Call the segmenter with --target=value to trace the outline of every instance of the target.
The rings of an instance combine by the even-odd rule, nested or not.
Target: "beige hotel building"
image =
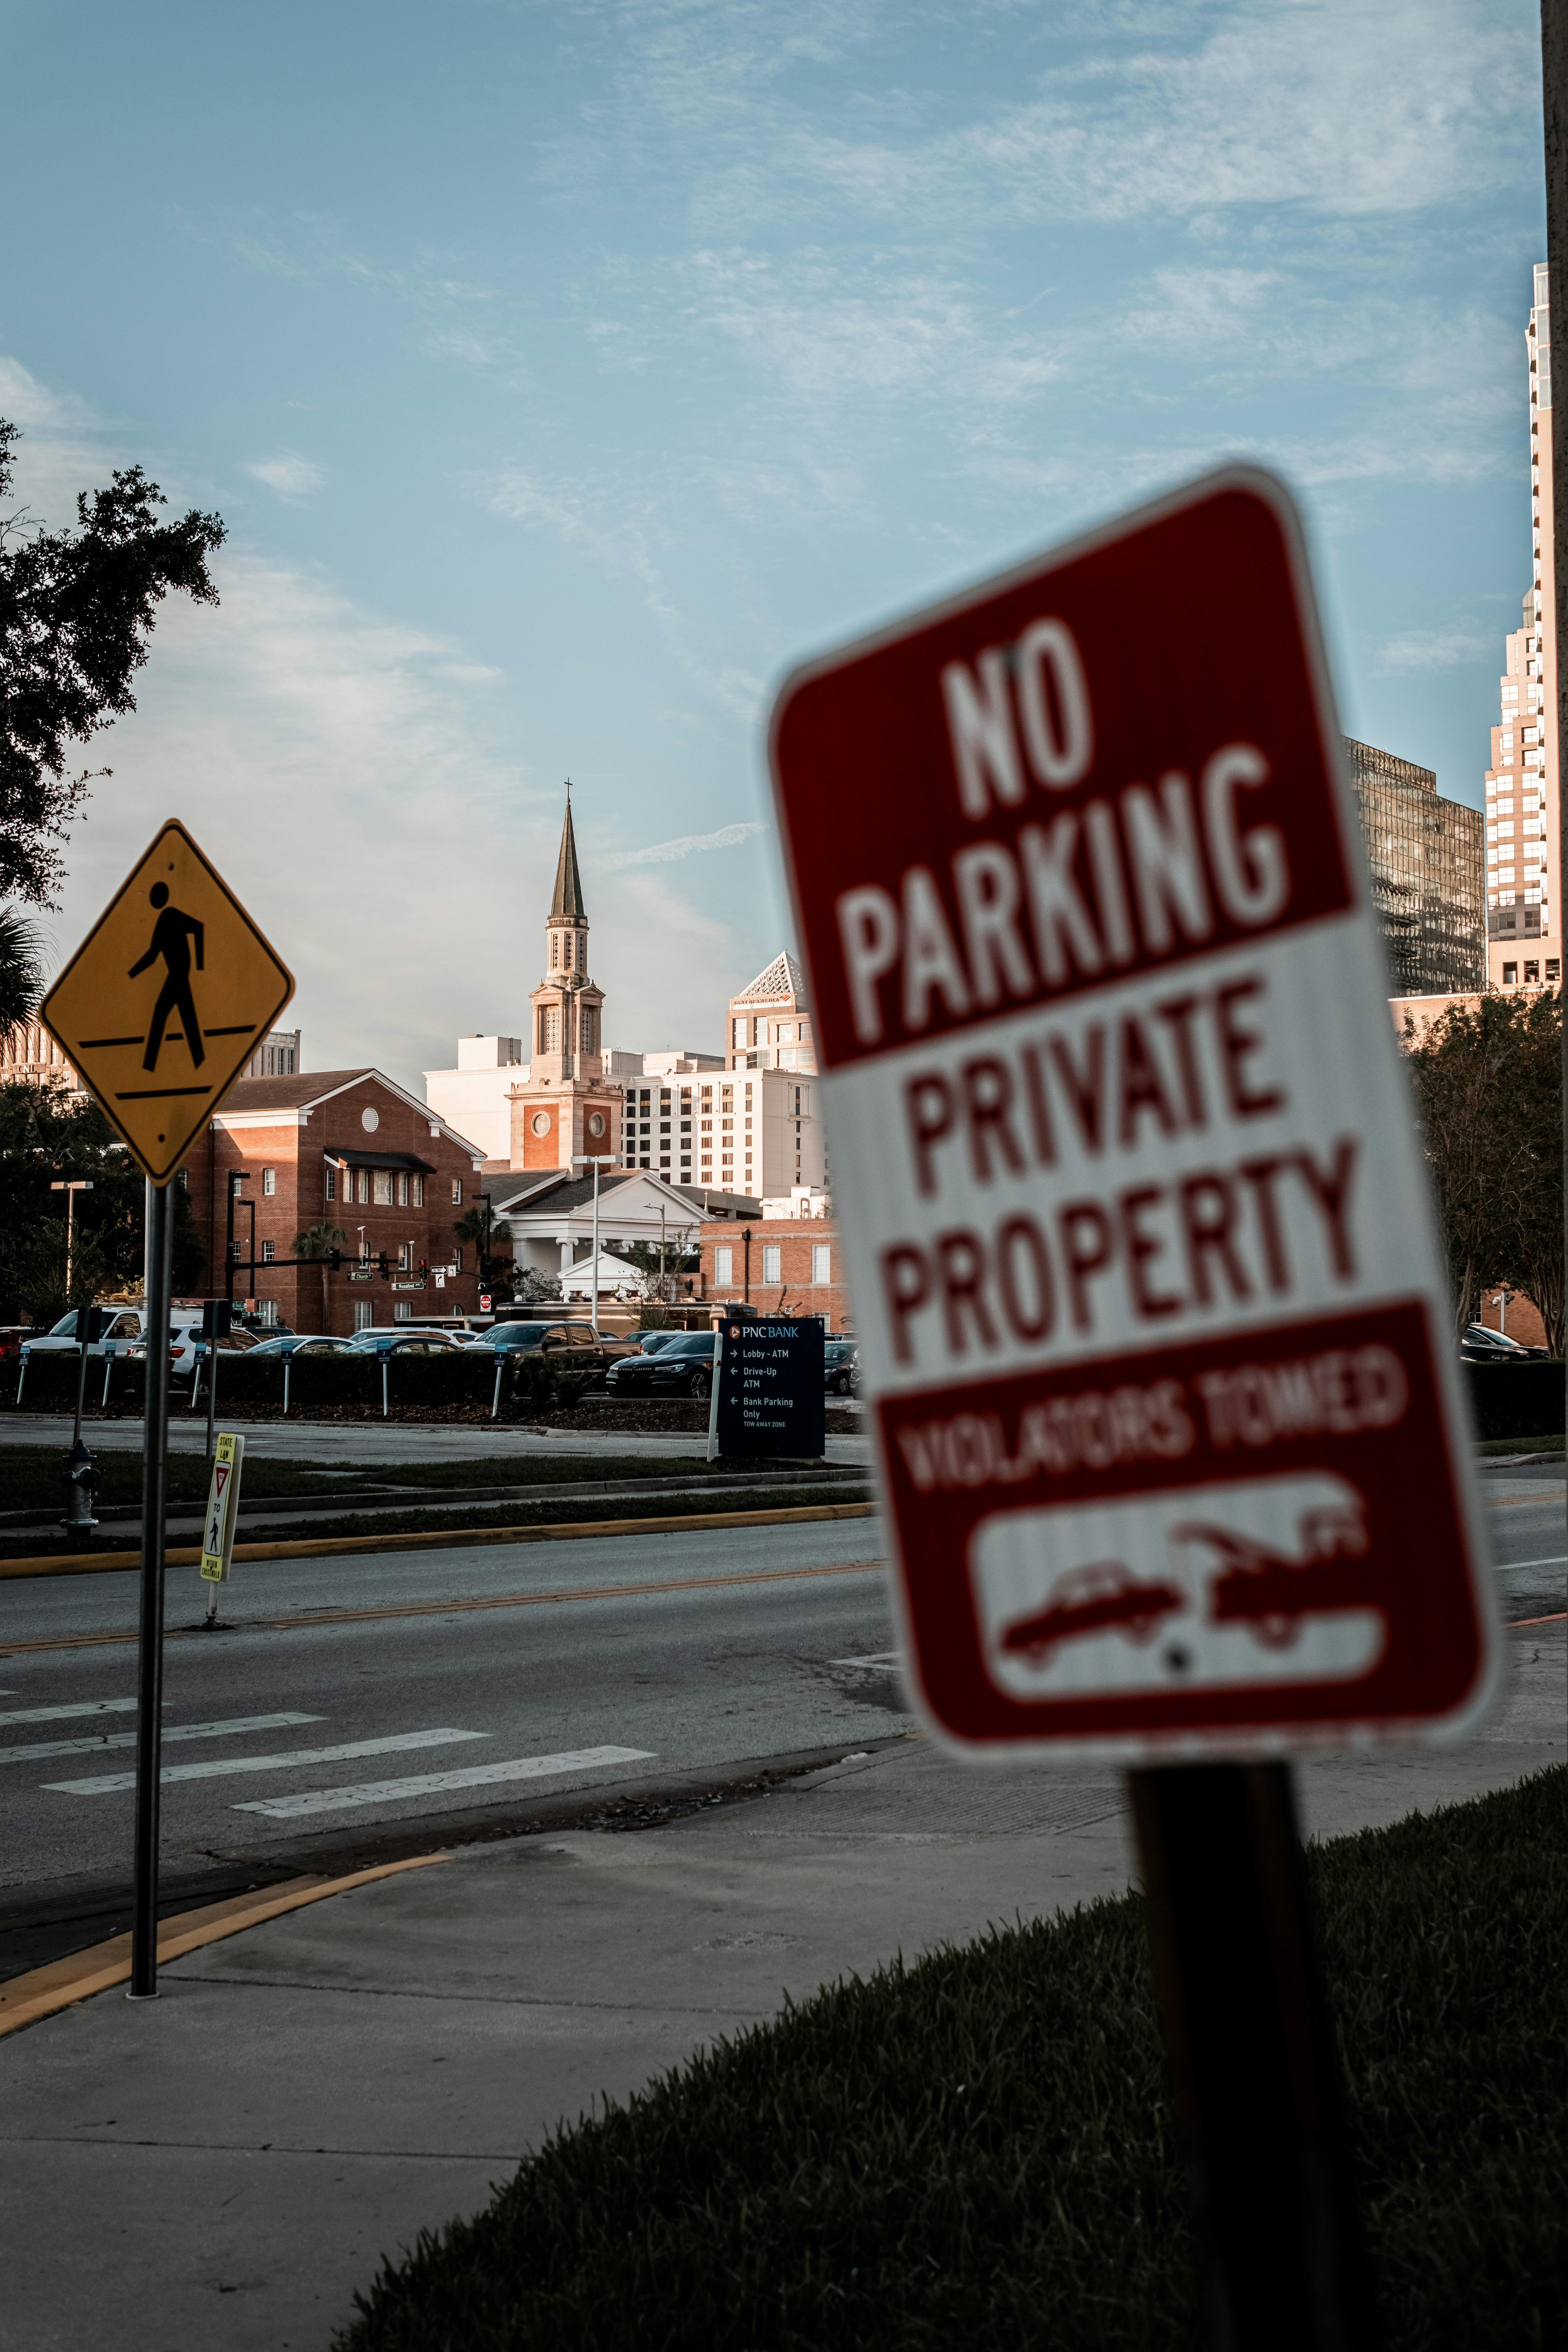
[[[1534,298],[1527,331],[1531,506],[1532,579],[1523,601],[1521,627],[1507,637],[1499,719],[1492,730],[1492,760],[1486,777],[1488,983],[1499,989],[1556,986],[1562,975],[1562,876],[1559,870],[1560,791],[1555,727],[1548,722],[1557,705],[1552,502],[1551,337],[1547,267],[1542,263],[1534,268]]]

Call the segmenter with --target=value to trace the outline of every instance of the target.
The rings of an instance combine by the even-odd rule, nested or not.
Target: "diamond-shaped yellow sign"
[[[292,976],[182,825],[171,820],[160,832],[43,1002],[40,1017],[154,1184],[169,1182],[259,1041],[293,994]]]

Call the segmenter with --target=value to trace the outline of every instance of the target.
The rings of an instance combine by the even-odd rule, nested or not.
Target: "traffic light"
[[[428,1261],[422,1257],[418,1264],[417,1271],[419,1282],[422,1286],[426,1281],[428,1271]]]
[[[330,1270],[334,1272],[340,1269],[342,1262],[342,1255],[341,1251],[335,1248],[330,1251],[325,1261]]]
[[[388,1279],[390,1275],[390,1266],[388,1254],[384,1251],[379,1254],[377,1264],[378,1277],[383,1280]]]

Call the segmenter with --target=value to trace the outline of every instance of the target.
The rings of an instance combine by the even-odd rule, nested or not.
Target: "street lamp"
[[[594,1173],[592,1245],[591,1318],[596,1341],[600,1337],[597,1317],[598,1298],[599,1218],[599,1187],[601,1168],[623,1164],[621,1155],[604,1154],[600,1155],[573,1155],[572,1166],[592,1166]]]
[[[63,1180],[51,1182],[50,1191],[58,1190],[66,1192],[68,1203],[68,1223],[66,1265],[66,1291],[68,1299],[72,1285],[74,1194],[94,1188],[91,1180]]]

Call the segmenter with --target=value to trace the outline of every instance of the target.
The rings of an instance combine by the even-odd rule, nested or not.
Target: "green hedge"
[[[1565,1367],[1563,1361],[1531,1360],[1517,1364],[1468,1363],[1464,1365],[1478,1435],[1482,1439],[1561,1435],[1565,1428]]]
[[[393,1354],[387,1363],[387,1401],[390,1416],[489,1416],[495,1391],[495,1358],[489,1353]],[[379,1418],[382,1412],[382,1367],[378,1358],[305,1355],[292,1360],[289,1383],[289,1412],[304,1417]],[[602,1378],[597,1370],[555,1370],[546,1360],[514,1349],[505,1359],[499,1417],[515,1422],[569,1406]],[[285,1371],[282,1359],[219,1354],[217,1381],[218,1418],[282,1413]],[[44,1414],[74,1412],[78,1367],[76,1359],[51,1354],[30,1362],[23,1387],[20,1409]],[[108,1414],[139,1417],[144,1409],[145,1363],[116,1359],[110,1375]],[[88,1370],[86,1407],[96,1417],[103,1392],[104,1365],[91,1359]],[[188,1410],[190,1384],[180,1381],[172,1391],[171,1413],[176,1418]],[[15,1384],[5,1401],[14,1408]]]

